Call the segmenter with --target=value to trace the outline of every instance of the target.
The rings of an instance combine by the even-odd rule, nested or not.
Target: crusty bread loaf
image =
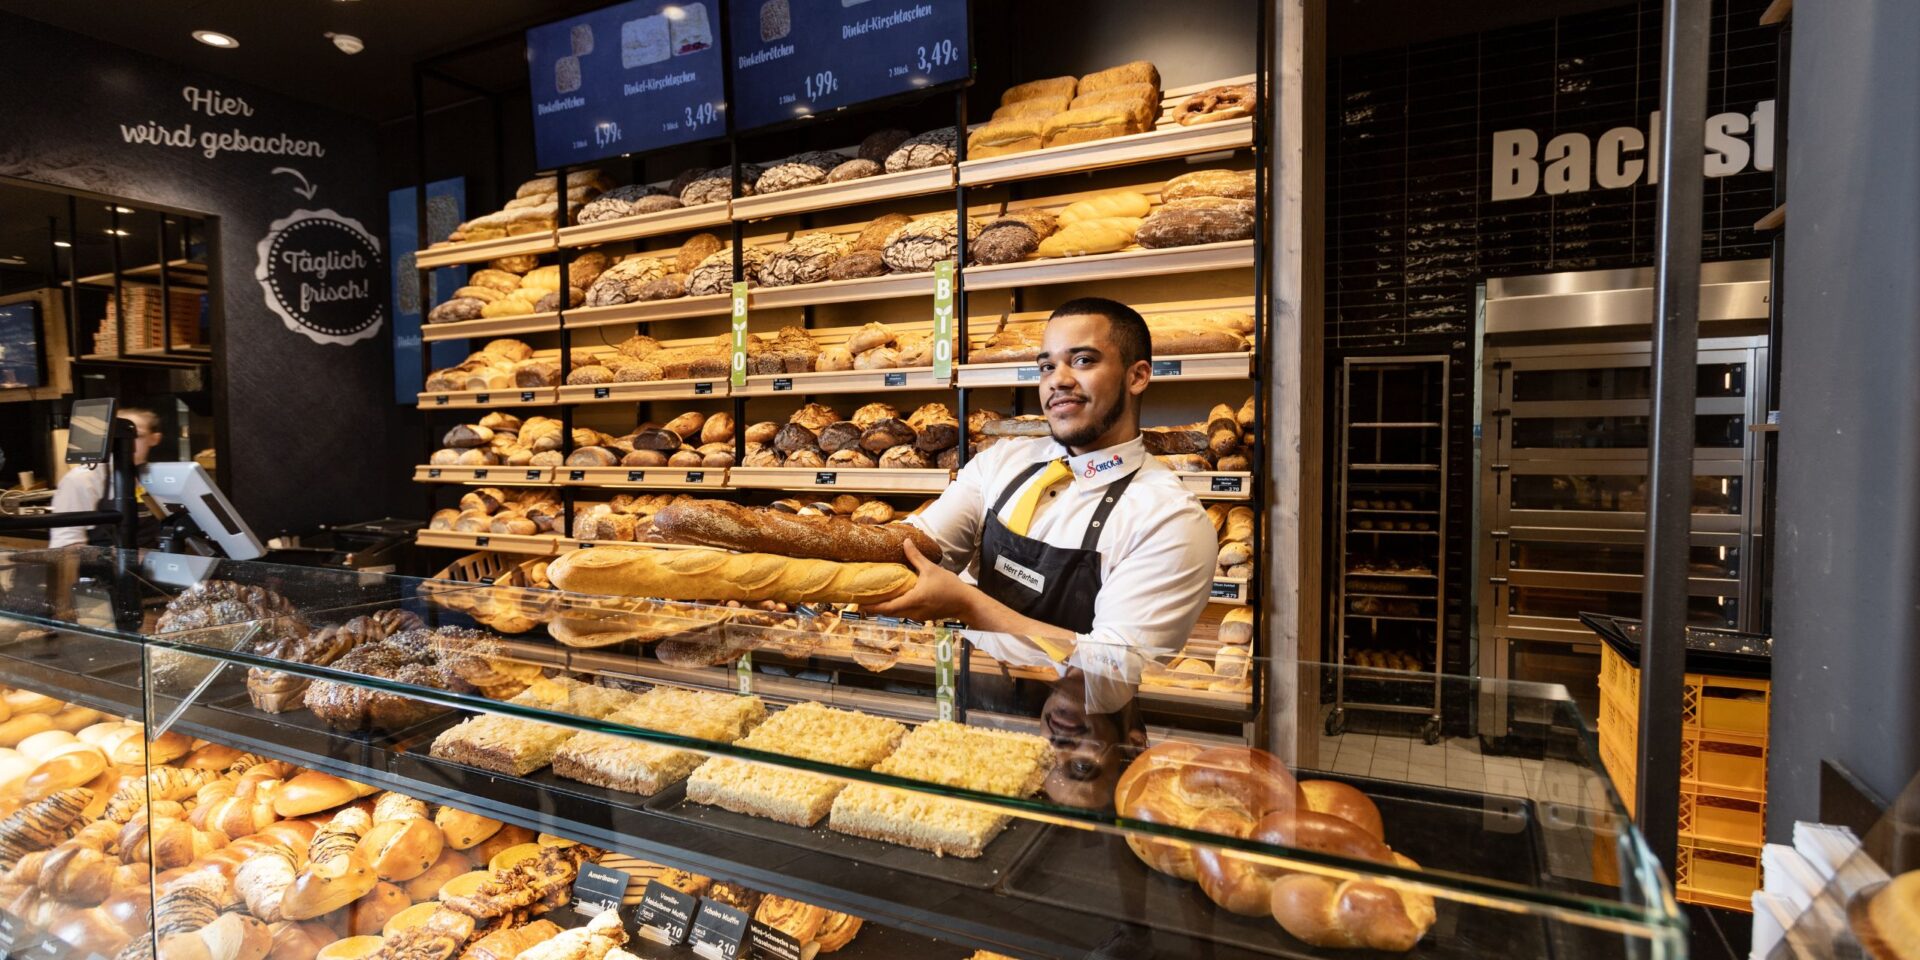
[[[557,588],[571,592],[601,595],[656,597],[681,600],[870,603],[893,598],[909,590],[917,580],[912,570],[902,565],[887,563],[840,563],[818,559],[798,559],[758,553],[732,554],[709,550],[659,551],[639,550],[599,551],[580,550],[563,555],[549,567],[549,577]]]
[[[1136,111],[1127,103],[1105,103],[1065,111],[1048,118],[1044,126],[1046,144],[1051,147],[1103,139],[1142,132],[1142,128],[1136,118]]]
[[[1015,85],[1004,91],[1001,98],[1002,105],[1039,98],[1064,98],[1069,99],[1075,95],[1078,85],[1077,78],[1066,76],[1030,81]]]
[[[968,142],[968,157],[976,159],[1040,149],[1045,146],[1043,120],[1038,118],[1008,118],[995,120],[979,127],[970,134]]]
[[[720,500],[693,500],[670,504],[654,514],[652,531],[666,541],[735,550],[846,562],[895,563],[904,562],[903,544],[911,540],[924,556],[937,562],[941,554],[938,544],[918,528],[906,525],[873,526],[856,524],[839,516],[803,516],[753,509]]]
[[[1114,216],[1075,222],[1042,241],[1036,251],[1037,256],[1044,258],[1069,257],[1116,252],[1132,244],[1143,221],[1137,217]]]
[[[1157,88],[1160,84],[1160,77],[1154,64],[1148,61],[1141,60],[1127,63],[1088,74],[1080,78],[1077,85],[1078,92],[1083,95],[1088,92],[1114,86],[1139,83],[1149,84]]]

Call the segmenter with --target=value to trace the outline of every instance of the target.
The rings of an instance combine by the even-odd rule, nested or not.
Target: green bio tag
[[[943,380],[951,377],[954,352],[955,326],[954,307],[954,287],[955,265],[951,259],[934,264],[935,284],[933,314],[933,348],[934,354],[933,375],[936,380]]]
[[[733,283],[732,291],[731,330],[732,337],[731,344],[732,348],[730,382],[732,386],[739,387],[746,385],[748,312],[748,285],[745,281]]]
[[[752,694],[753,671],[750,651],[742,654],[736,662],[735,668],[738,694],[742,696],[747,696]]]
[[[955,719],[956,671],[956,644],[951,627],[936,627],[934,645],[937,711],[937,720],[950,721]]]

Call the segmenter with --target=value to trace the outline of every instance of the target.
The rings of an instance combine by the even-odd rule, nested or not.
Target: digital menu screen
[[[39,329],[39,303],[29,301],[0,306],[0,390],[43,386]]]
[[[964,79],[971,73],[967,0],[733,0],[729,29],[735,130],[752,129]]]
[[[536,163],[543,169],[587,163],[609,157],[716,137],[725,131],[725,88],[718,31],[722,30],[720,0],[680,2],[633,0],[574,18],[529,29],[526,36],[534,119]]]

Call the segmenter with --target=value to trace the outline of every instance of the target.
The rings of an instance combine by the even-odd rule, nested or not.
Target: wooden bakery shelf
[[[645,489],[718,489],[726,486],[727,468],[624,467],[589,467],[563,466],[554,470],[555,481],[563,486]]]
[[[968,292],[1078,282],[1087,282],[1250,267],[1254,264],[1255,248],[1252,239],[1209,244],[1156,249],[1134,248],[1113,253],[1065,258],[1054,258],[966,268],[964,283]]]
[[[728,470],[727,486],[737,489],[763,489],[805,491],[848,491],[852,492],[938,494],[951,484],[953,473],[944,469],[856,468],[848,469],[770,467],[735,467]]]
[[[1251,704],[1251,689],[1247,688],[1218,690],[1201,688],[1191,688],[1143,681],[1139,688],[1144,702],[1217,709],[1245,708]]]
[[[413,475],[413,482],[497,486],[551,486],[555,481],[556,467],[483,466],[451,466],[417,465]]]
[[[737,198],[732,202],[732,218],[741,221],[767,218],[923,195],[951,189],[955,183],[955,170],[949,165],[885,174],[837,183],[826,183],[769,194]]]
[[[558,247],[574,248],[627,240],[639,239],[723,225],[731,222],[727,203],[708,203],[647,214],[565,227],[558,231]]]
[[[1212,471],[1195,472],[1176,472],[1181,484],[1198,498],[1210,500],[1245,500],[1251,497],[1254,486],[1252,472]]]
[[[555,537],[551,535],[517,535],[421,529],[416,534],[416,544],[421,546],[468,550],[490,550],[498,552],[538,556],[551,556],[555,551]]]
[[[1251,354],[1243,352],[1154,357],[1152,361],[1152,374],[1155,379],[1174,379],[1186,381],[1245,380],[1251,376]],[[1037,384],[1040,378],[1038,367],[1030,360],[997,363],[960,365],[956,367],[955,384],[962,388],[1015,387]]]
[[[731,310],[731,297],[726,294],[718,294],[594,307],[572,308],[562,311],[562,323],[567,329],[696,317],[729,315]]]
[[[976,186],[1151,162],[1251,147],[1253,139],[1253,118],[1247,117],[1190,126],[1167,122],[1150,132],[962,162],[958,170],[961,185]]]
[[[1210,597],[1212,602],[1227,605],[1249,605],[1249,580],[1240,578],[1215,577],[1212,582]]]
[[[558,401],[563,404],[581,404],[698,398],[703,397],[723,397],[729,395],[729,382],[725,377],[715,378],[614,383],[590,385],[564,385],[558,388]]]
[[[425,270],[458,265],[479,263],[502,257],[551,253],[559,248],[553,231],[544,232],[453,244],[421,251],[416,254],[416,268]]]
[[[464,408],[551,405],[557,402],[556,387],[541,387],[527,388],[513,387],[481,390],[423,391],[418,394],[418,406],[424,409],[443,408]]]
[[[961,162],[959,166],[959,183],[970,186],[1105,169],[1251,147],[1253,140],[1253,118],[1245,117],[1186,126],[1172,121],[1173,110],[1191,95],[1216,86],[1252,84],[1256,78],[1249,75],[1163,90],[1161,113],[1155,129],[1144,133]]]
[[[733,390],[734,396],[771,396],[783,394],[807,395],[811,394],[885,392],[892,390],[945,390],[952,385],[951,378],[936,378],[931,367],[859,370],[748,376],[746,385]]]
[[[509,317],[487,318],[446,323],[433,323],[422,326],[422,341],[433,342],[481,337],[494,337],[510,335],[555,332],[560,329],[560,319],[557,311]]]
[[[750,294],[750,308],[767,309],[919,296],[932,296],[934,289],[934,273],[922,272],[774,287],[754,287]]]

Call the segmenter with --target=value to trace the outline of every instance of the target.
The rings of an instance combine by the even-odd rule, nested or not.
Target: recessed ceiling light
[[[109,235],[118,236],[128,236],[130,235],[129,231],[122,229],[108,229],[103,231]]]
[[[70,242],[62,240],[57,240],[52,243],[56,248],[69,248],[73,245]]]
[[[120,214],[132,214],[136,212],[133,208],[123,206],[111,205],[110,204],[109,209]]]
[[[230,36],[216,31],[206,30],[195,30],[191,35],[198,41],[213,47],[227,49],[235,48],[239,45],[237,40]]]
[[[357,54],[364,49],[364,43],[358,36],[342,33],[328,32],[324,35],[341,51],[349,55]]]

